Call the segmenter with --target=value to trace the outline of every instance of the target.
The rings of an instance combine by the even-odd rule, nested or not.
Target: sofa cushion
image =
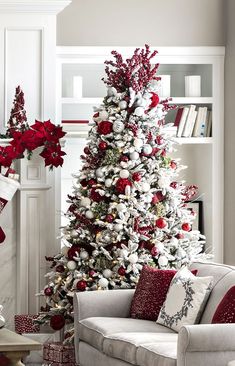
[[[213,275],[213,287],[208,301],[203,313],[200,323],[206,324],[207,323],[211,323],[214,314],[218,305],[224,296],[231,286],[235,285],[235,267],[216,263],[194,262],[190,267],[190,269],[198,269],[198,276],[204,276]]]
[[[154,268],[148,266],[144,266],[141,272],[140,278],[137,285],[132,301],[130,315],[132,318],[136,318],[156,321],[161,308],[166,298],[167,292],[171,282],[174,276],[177,272],[174,270],[162,270]]]
[[[138,347],[146,343],[172,342],[177,343],[177,339],[178,335],[172,332],[170,333],[165,333],[137,332],[139,333],[133,332],[127,333],[118,333],[107,336],[104,340],[103,345],[103,352],[109,356],[120,359],[129,363],[136,365],[137,364],[136,355]],[[159,332],[162,330],[159,328]]]
[[[201,277],[196,277],[185,267],[180,269],[174,277],[171,284],[164,304],[161,309],[157,322],[178,332],[182,325],[188,325],[198,323],[201,317],[202,312],[204,308],[212,287],[213,280],[213,276]]]
[[[229,290],[225,295],[219,304],[214,315],[212,319],[212,323],[235,323],[235,286],[232,286]]]
[[[148,332],[155,333],[170,333],[170,330],[151,321],[135,319],[127,318],[98,317],[94,317],[81,320],[78,325],[78,329],[79,339],[83,340],[99,350],[103,351],[103,345],[104,337],[115,333],[134,332],[139,332],[144,333]]]
[[[137,364],[140,366],[176,366],[177,364],[177,342],[170,342],[164,341],[166,342],[159,342],[147,344],[142,345],[138,348],[136,357],[137,359]]]

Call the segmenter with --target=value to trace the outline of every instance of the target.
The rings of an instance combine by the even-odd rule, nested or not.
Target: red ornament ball
[[[91,188],[92,186],[97,184],[97,181],[95,179],[91,179],[90,180],[89,179],[87,183]]]
[[[121,194],[125,194],[125,188],[128,186],[132,187],[132,183],[128,180],[130,179],[124,178],[119,178],[116,183],[116,188],[117,192]]]
[[[53,292],[53,288],[51,287],[46,287],[44,290],[45,297],[46,296],[52,296]]]
[[[90,155],[90,150],[88,146],[87,145],[84,149],[84,153],[88,155],[89,153]]]
[[[125,276],[126,272],[126,269],[124,267],[120,267],[118,270],[118,274],[121,276]]]
[[[63,273],[65,271],[65,267],[62,265],[58,265],[56,268],[56,272],[61,273]]]
[[[90,270],[89,272],[89,276],[92,277],[97,274],[96,273],[94,270]]]
[[[182,226],[182,230],[189,232],[191,229],[191,225],[188,223],[183,223]]]
[[[96,202],[100,202],[104,200],[105,197],[100,195],[99,192],[97,192],[95,187],[91,189],[90,195],[90,199]]]
[[[159,251],[155,245],[151,250],[151,254],[154,258],[155,257],[159,254]]]
[[[158,218],[156,221],[156,226],[161,229],[165,228],[167,225],[167,221],[163,218]]]
[[[87,286],[87,282],[85,280],[81,280],[77,282],[76,286],[79,291],[85,291]]]
[[[88,185],[88,181],[87,183],[86,179],[82,179],[80,182],[80,185],[81,183],[82,187],[86,187]]]
[[[80,247],[77,245],[72,245],[72,246],[68,251],[67,255],[68,259],[73,260],[73,257],[76,256],[77,252],[76,254],[77,251],[79,254],[80,250]]]
[[[107,142],[103,141],[102,140],[99,144],[99,149],[103,151],[104,150],[106,150],[108,146]]]
[[[114,216],[110,214],[106,215],[105,219],[108,223],[112,223],[114,220]]]
[[[65,317],[64,319],[63,315],[57,314],[58,315],[53,315],[50,320],[50,325],[53,330],[59,330],[63,328],[65,324]]]
[[[102,135],[106,135],[111,133],[113,130],[113,124],[109,121],[102,121],[98,124],[97,131],[98,133]]]
[[[142,177],[140,173],[136,172],[132,174],[132,177],[133,181],[137,181],[137,182],[141,180]]]
[[[125,162],[129,161],[129,159],[127,155],[122,155],[120,158],[121,161]]]
[[[152,94],[151,100],[151,104],[149,106],[150,109],[156,107],[159,103],[159,97],[156,93],[152,92],[151,94]]]

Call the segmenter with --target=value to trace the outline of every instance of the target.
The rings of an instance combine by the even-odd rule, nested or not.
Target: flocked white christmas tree
[[[160,78],[156,76],[158,65],[152,67],[150,60],[156,55],[156,51],[151,53],[148,46],[141,50],[137,49],[132,57],[124,61],[121,55],[113,51],[114,61],[106,61],[106,75],[107,94],[100,107],[95,110],[87,144],[82,157],[83,165],[79,174],[75,176],[77,180],[73,195],[68,197],[70,205],[66,215],[69,220],[67,226],[63,228],[63,247],[61,253],[52,258],[48,258],[52,263],[51,270],[48,274],[49,282],[42,293],[47,299],[46,314],[41,314],[40,322],[50,321],[52,328],[59,329],[67,322],[72,322],[71,314],[73,310],[72,299],[74,291],[85,291],[102,289],[131,288],[135,287],[144,263],[162,269],[181,267],[196,258],[202,250],[203,236],[197,231],[192,230],[192,223],[195,217],[187,207],[186,201],[195,193],[195,186],[187,187],[175,180],[181,168],[178,161],[172,160],[168,153],[172,151],[172,140],[165,135],[163,124],[164,118],[170,108],[167,100],[160,101],[158,95],[160,84]]]

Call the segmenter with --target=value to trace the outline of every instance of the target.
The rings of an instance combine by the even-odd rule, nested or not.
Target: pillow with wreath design
[[[183,325],[192,325],[199,322],[203,311],[211,291],[213,282],[213,276],[201,277],[196,277],[185,267],[181,268],[173,278],[170,285],[165,302],[161,308],[157,321],[157,322],[178,332]]]

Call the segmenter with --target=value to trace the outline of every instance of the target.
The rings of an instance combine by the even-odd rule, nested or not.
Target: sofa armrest
[[[132,298],[133,298],[134,290],[130,289],[122,289],[120,290],[102,290],[98,291],[78,292],[74,294],[74,311],[75,323],[83,319],[90,317],[122,317],[124,318],[130,316],[130,309]]]
[[[235,324],[199,324],[197,325],[193,325],[185,326],[180,329],[178,337],[177,366],[196,366],[200,365],[215,366],[227,366],[228,361],[235,359]]]

